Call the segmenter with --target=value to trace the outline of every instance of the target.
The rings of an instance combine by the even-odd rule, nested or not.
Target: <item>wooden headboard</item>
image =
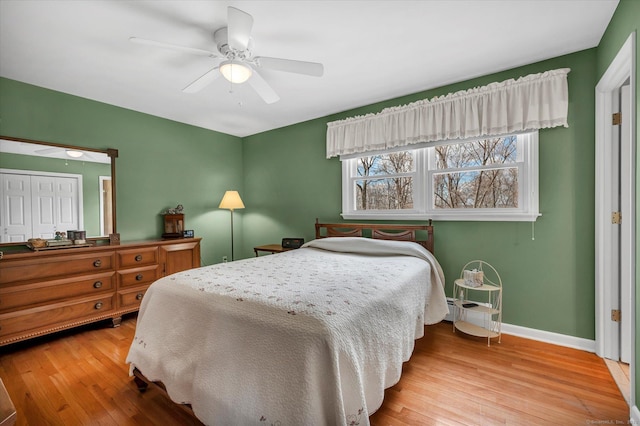
[[[315,238],[338,237],[367,237],[377,239],[408,241],[412,241],[420,244],[432,253],[434,253],[434,239],[432,222],[431,218],[428,225],[409,225],[387,224],[368,224],[346,223],[321,223],[316,219],[315,227],[316,232]]]

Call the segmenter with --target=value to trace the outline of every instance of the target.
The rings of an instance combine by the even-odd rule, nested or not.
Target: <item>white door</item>
[[[601,78],[596,87],[596,134],[595,171],[596,175],[595,220],[596,334],[596,355],[613,360],[627,360],[630,365],[630,401],[636,400],[635,332],[635,318],[636,312],[634,300],[637,296],[633,285],[625,284],[634,279],[635,242],[634,235],[637,224],[635,218],[635,181],[636,169],[634,161],[636,157],[635,135],[631,135],[630,144],[621,139],[621,133],[627,133],[617,125],[612,125],[612,115],[620,106],[619,97],[625,98],[623,86],[630,85],[631,100],[624,101],[625,107],[622,111],[622,127],[630,126],[634,128],[637,116],[635,94],[636,90],[635,71],[636,35],[634,31],[628,38]],[[622,216],[621,225],[612,225],[612,214],[621,210]],[[612,310],[621,310],[621,323],[612,320]],[[614,143],[621,151],[618,157],[612,156]],[[612,192],[617,189],[619,193],[614,198]],[[611,252],[616,252],[618,257],[614,258]],[[628,104],[630,112],[624,113]],[[617,188],[612,181],[619,181]],[[632,280],[626,279],[628,272]]]
[[[631,324],[633,315],[632,304],[633,266],[633,231],[632,226],[634,214],[633,205],[634,196],[632,178],[633,180],[633,162],[635,158],[632,147],[632,129],[630,85],[626,83],[620,90],[621,122],[620,126],[619,175],[619,202],[621,218],[619,238],[620,266],[619,280],[620,310],[620,361],[630,364],[631,358],[631,346],[634,341]]]
[[[6,174],[2,173],[0,176],[0,191],[2,202],[0,212],[0,225],[2,229],[2,233],[0,237],[0,242],[5,243],[27,241],[31,236],[31,201],[30,196],[31,192],[30,181],[30,176],[19,174]]]
[[[80,229],[78,221],[78,180],[75,178],[69,178],[59,177],[54,180],[55,188],[56,226],[58,231],[65,232],[69,230],[76,230]]]
[[[69,174],[34,175],[27,171],[3,169],[0,173],[1,190],[0,195],[0,223],[2,230],[1,242],[24,242],[31,238],[39,238],[50,239],[55,238],[55,232],[81,229],[83,225],[82,216],[83,212],[82,199],[82,176]]]
[[[55,178],[48,176],[31,176],[31,183],[32,222],[32,234],[34,238],[39,238],[50,239],[54,238],[57,227],[56,189]]]
[[[630,89],[629,84],[621,86],[618,91],[612,92],[612,100],[613,110],[621,115],[620,124],[614,126],[611,141],[611,171],[612,177],[611,182],[612,218],[610,225],[611,233],[612,250],[610,255],[612,284],[610,289],[612,304],[612,309],[620,312],[619,319],[614,320],[612,315],[611,321],[615,324],[614,333],[611,337],[611,341],[614,346],[608,357],[613,360],[630,363],[631,357],[631,347],[633,340],[631,323],[633,314],[632,305],[632,291],[633,263],[632,254],[633,246],[632,237],[633,209],[632,174],[634,157],[631,146]],[[620,217],[614,220],[613,213],[618,212]]]

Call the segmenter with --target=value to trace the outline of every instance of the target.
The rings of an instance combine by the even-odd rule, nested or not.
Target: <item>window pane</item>
[[[366,157],[362,157],[358,159],[357,168],[357,176],[376,176],[410,172],[414,172],[414,156],[412,151],[402,151],[388,154],[384,154]]]
[[[411,177],[399,177],[397,178],[357,180],[355,183],[356,201],[356,210],[390,210],[413,209],[413,181]]]
[[[518,167],[488,170],[451,173],[438,173],[433,175],[434,181],[434,208],[518,208]]]
[[[441,170],[451,168],[458,168],[475,167],[483,165],[489,165],[515,163],[517,160],[517,136],[514,135],[505,137],[488,139],[466,143],[439,146],[435,148],[436,156],[436,169]]]

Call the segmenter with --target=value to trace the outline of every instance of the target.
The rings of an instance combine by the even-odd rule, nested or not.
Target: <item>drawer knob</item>
[[[101,302],[97,302],[94,307],[97,310],[101,309],[103,305],[103,303]]]
[[[143,279],[143,275],[141,274],[137,274],[139,275],[136,275],[135,279],[138,281],[141,281]]]
[[[135,261],[140,262],[142,259],[143,258],[142,255],[136,255],[135,257]]]
[[[96,281],[93,285],[94,288],[98,289],[102,287],[102,282],[100,281]]]
[[[93,261],[93,266],[96,267],[100,267],[102,263],[100,259]]]
[[[143,294],[142,293],[138,293],[136,296],[137,301],[138,300],[141,300],[143,298]]]

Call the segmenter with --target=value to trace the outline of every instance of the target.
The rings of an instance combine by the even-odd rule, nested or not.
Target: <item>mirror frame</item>
[[[87,238],[87,240],[93,240],[98,241],[107,239],[112,243],[119,243],[120,238],[117,232],[116,210],[116,159],[118,156],[118,150],[109,148],[105,149],[100,149],[77,146],[65,144],[48,142],[0,135],[0,139],[17,142],[35,144],[68,149],[85,151],[106,154],[110,159],[110,166],[112,186],[112,224],[113,234],[111,234],[107,237],[101,237]],[[4,243],[1,245],[18,245],[23,243],[11,242],[13,243]]]

